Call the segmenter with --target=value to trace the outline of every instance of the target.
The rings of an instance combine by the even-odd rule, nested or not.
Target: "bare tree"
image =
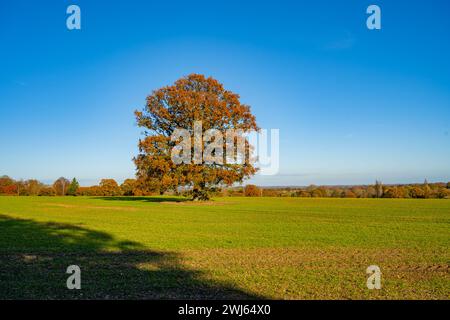
[[[62,195],[62,196],[66,195],[70,182],[69,180],[63,177],[60,177],[54,182],[53,187],[54,188],[57,195]]]
[[[376,180],[375,184],[376,196],[377,198],[381,198],[383,195],[383,186],[381,181],[377,180]]]

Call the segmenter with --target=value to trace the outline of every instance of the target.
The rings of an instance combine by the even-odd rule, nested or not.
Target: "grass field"
[[[0,197],[0,299],[22,298],[31,299],[58,298],[80,299],[91,298],[187,298],[350,299],[450,299],[450,200],[266,198],[217,198],[207,203],[185,202],[178,198],[164,197],[101,197],[95,198],[73,197]],[[82,290],[67,290],[66,285],[66,267],[74,264],[79,265],[82,273]],[[366,286],[366,268],[374,263],[382,270],[382,290],[369,290]]]

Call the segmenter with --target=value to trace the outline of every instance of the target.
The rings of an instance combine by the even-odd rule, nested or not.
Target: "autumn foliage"
[[[246,185],[244,189],[244,195],[247,197],[258,197],[262,195],[262,192],[260,188],[259,188],[255,185],[249,184],[251,185]]]
[[[180,186],[192,188],[192,195],[193,199],[205,200],[209,198],[208,192],[213,188],[220,185],[231,185],[236,182],[241,182],[255,173],[256,169],[251,163],[248,156],[249,146],[245,148],[245,161],[240,164],[227,163],[225,158],[222,164],[210,163],[202,159],[200,164],[189,163],[175,164],[171,158],[172,148],[176,145],[176,141],[171,141],[171,137],[176,129],[187,129],[194,140],[194,121],[202,121],[202,133],[210,129],[216,129],[224,135],[227,129],[241,130],[245,133],[258,130],[255,118],[252,114],[248,105],[241,104],[239,95],[224,89],[223,85],[214,79],[197,74],[192,74],[176,81],[173,85],[164,87],[155,91],[147,97],[147,102],[144,110],[135,112],[138,125],[145,129],[144,138],[139,141],[139,153],[134,160],[137,170],[137,176],[139,181],[150,189],[157,190],[162,193],[168,190],[175,190]],[[226,157],[225,145],[222,154]],[[201,141],[203,148],[207,141]]]
[[[244,187],[213,188],[209,191],[215,196],[223,196],[238,197],[245,196],[252,197],[256,196],[271,197],[306,197],[321,198],[325,197],[340,198],[401,198],[424,199],[450,199],[450,183],[430,183],[399,185],[383,185],[379,180],[373,185],[343,186],[316,186],[312,185],[307,187],[258,187],[254,185],[248,185]],[[74,178],[68,188],[77,186],[75,196],[150,196],[158,193],[136,179],[126,179],[120,186],[114,179],[102,179],[100,184],[87,187],[80,187]],[[63,196],[62,191],[54,189],[61,186],[60,181],[69,181],[64,178],[58,178],[60,182],[46,185],[35,179],[17,181],[7,176],[0,176],[0,195],[29,196]],[[192,191],[180,190],[171,194],[184,195],[192,195]],[[63,195],[73,195],[71,191],[67,191]]]

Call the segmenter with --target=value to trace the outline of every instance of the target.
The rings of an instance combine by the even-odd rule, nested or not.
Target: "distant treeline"
[[[63,177],[59,178],[51,185],[44,184],[34,179],[17,181],[7,176],[0,176],[0,194],[5,195],[30,196],[116,196],[126,195],[126,196],[155,194],[154,192],[144,191],[145,189],[140,190],[137,181],[134,179],[127,179],[121,186],[113,179],[102,179],[99,185],[87,187],[80,187],[78,182],[75,177],[70,181]]]
[[[450,199],[450,183],[429,183],[425,180],[423,184],[389,185],[383,185],[379,180],[372,185],[344,186],[317,186],[313,185],[306,187],[259,187],[251,184],[244,187],[224,188],[218,188],[213,192],[214,196],[280,197],[321,197],[344,198],[414,198],[425,199],[429,198]],[[63,177],[59,178],[51,185],[44,184],[34,179],[17,181],[7,176],[0,176],[0,195],[35,196],[143,196],[163,194],[158,187],[148,185],[135,179],[127,179],[120,185],[113,179],[102,179],[98,185],[87,187],[80,187],[78,182],[74,177],[71,181]],[[192,191],[187,188],[171,194],[188,196]]]
[[[380,181],[376,181],[374,185],[344,186],[316,186],[312,185],[308,187],[294,188],[259,188],[253,185],[248,185],[244,188],[233,190],[232,193],[240,193],[245,196],[289,197],[319,197],[342,198],[409,198],[424,199],[431,198],[446,199],[450,198],[450,182],[446,183],[429,183],[426,181],[422,184],[390,185],[383,185]]]

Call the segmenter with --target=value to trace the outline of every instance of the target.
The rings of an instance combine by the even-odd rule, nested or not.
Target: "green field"
[[[345,299],[450,299],[450,200],[365,199],[265,198],[217,198],[207,203],[195,203],[169,197],[0,197],[0,299],[22,298],[29,299],[66,298],[72,299],[161,298],[171,299],[189,298]],[[66,267],[73,264],[81,266],[82,290],[68,290],[66,286]],[[382,290],[369,290],[366,286],[366,268],[372,264],[380,266],[382,273]]]

